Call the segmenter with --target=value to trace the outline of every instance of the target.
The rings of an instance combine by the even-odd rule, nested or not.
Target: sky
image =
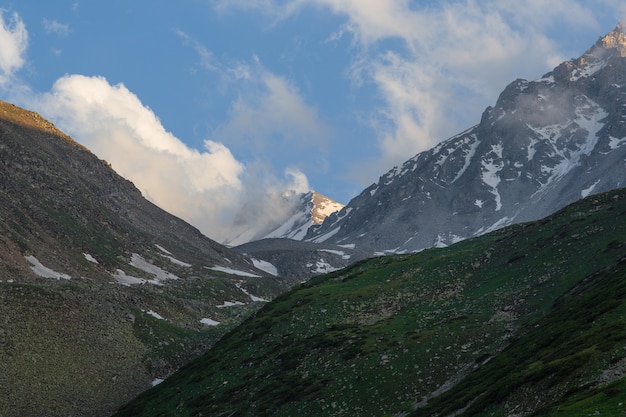
[[[221,242],[245,230],[278,220],[288,208],[284,196],[314,190],[345,204],[390,169],[417,154],[478,123],[485,108],[494,104],[504,87],[517,78],[537,79],[564,60],[578,57],[626,16],[626,6],[619,0],[422,0],[138,0],[80,1],[0,0],[0,98],[41,114],[134,183],[148,199],[199,228],[206,235]]]

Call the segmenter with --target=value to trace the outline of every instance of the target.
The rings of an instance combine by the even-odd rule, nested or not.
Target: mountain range
[[[486,108],[478,124],[393,168],[339,211],[330,216],[319,226],[312,226],[305,237],[306,241],[350,245],[376,253],[400,253],[447,245],[515,223],[539,219],[580,198],[626,185],[626,117],[626,36],[621,23],[615,30],[602,37],[581,57],[565,62],[535,81],[516,80],[506,87],[493,107]]]
[[[621,416],[626,411],[626,190],[622,189],[582,199],[541,221],[514,225],[443,248],[433,248],[414,254],[384,256],[363,261],[336,272],[319,276],[274,300],[219,340],[212,349],[121,409],[115,416],[310,416],[320,417],[361,416]]]
[[[557,415],[562,408],[578,414],[622,412],[625,388],[624,279],[624,191],[602,192],[625,186],[626,136],[626,35],[621,24],[579,58],[565,62],[536,81],[517,80],[506,87],[493,107],[486,108],[480,123],[389,171],[344,207],[316,193],[283,195],[289,216],[258,230],[234,230],[227,247],[202,235],[197,229],[148,202],[132,183],[118,176],[108,165],[37,114],[0,101],[0,387],[0,415],[41,416],[108,415],[146,389],[156,386],[120,410],[120,415],[527,415]]]

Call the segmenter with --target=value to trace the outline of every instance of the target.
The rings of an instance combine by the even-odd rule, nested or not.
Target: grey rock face
[[[375,252],[402,252],[449,244],[511,224],[541,218],[568,204],[588,195],[620,187],[626,183],[626,36],[621,23],[614,31],[603,37],[581,57],[562,63],[551,72],[534,81],[516,80],[504,89],[494,106],[485,110],[479,124],[394,168],[355,198],[342,210],[326,219],[322,225],[310,227],[305,241],[348,244]]]

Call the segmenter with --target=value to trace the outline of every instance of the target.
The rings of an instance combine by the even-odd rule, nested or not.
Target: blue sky
[[[374,0],[167,0],[51,1],[19,0],[0,3],[2,18],[0,33],[0,98],[39,112],[111,164],[117,172],[133,181],[148,199],[199,227],[206,235],[221,241],[233,233],[233,221],[239,229],[280,216],[285,208],[280,197],[284,192],[314,190],[345,203],[393,166],[478,122],[485,107],[494,104],[502,89],[516,78],[536,79],[562,61],[580,55],[626,15],[622,2],[613,0],[446,1]]]

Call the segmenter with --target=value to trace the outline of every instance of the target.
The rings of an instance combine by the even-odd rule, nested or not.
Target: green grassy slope
[[[275,300],[219,341],[207,354],[179,371],[161,385],[145,393],[119,411],[118,416],[199,416],[317,416],[458,415],[567,415],[558,410],[625,409],[616,399],[624,393],[624,364],[626,355],[625,284],[626,191],[622,190],[589,198],[539,222],[514,226],[443,249],[432,249],[417,254],[375,258],[315,279]]]

